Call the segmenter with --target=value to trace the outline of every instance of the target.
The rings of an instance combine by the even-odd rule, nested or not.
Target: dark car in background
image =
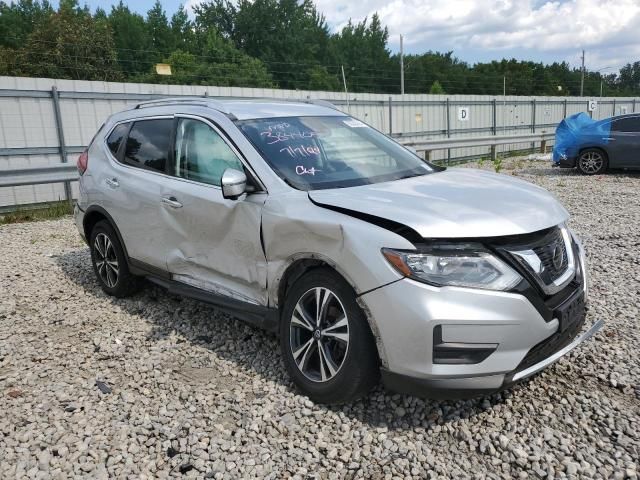
[[[596,121],[591,119],[586,113],[580,113],[564,119],[557,127],[553,155],[553,163],[562,168],[577,168],[581,173],[589,175],[602,174],[610,168],[633,169],[640,169],[640,113],[623,115]]]

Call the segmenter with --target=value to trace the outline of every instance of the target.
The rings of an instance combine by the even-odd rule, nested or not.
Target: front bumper
[[[572,291],[556,304],[543,315],[525,296],[519,293],[450,287],[438,288],[408,279],[404,279],[361,296],[360,300],[372,323],[383,365],[382,378],[385,385],[391,390],[435,398],[450,398],[469,397],[500,390],[528,377],[556,361],[602,328],[602,321],[597,322],[582,335],[578,335],[585,321],[586,279],[583,273],[567,288]],[[490,354],[474,359],[475,363],[468,361],[453,362],[437,360],[433,348],[441,342],[453,346],[493,348]],[[584,272],[584,253],[578,244],[580,271]],[[571,308],[573,321],[566,323],[565,308]]]
[[[480,377],[458,378],[449,379],[445,378],[418,378],[395,373],[382,368],[382,380],[387,389],[401,393],[416,395],[437,399],[469,398],[492,393],[508,388],[518,382],[532,376],[557,361],[585,341],[589,339],[602,328],[604,324],[603,320],[598,320],[588,330],[554,353],[529,367],[505,374],[489,375]]]

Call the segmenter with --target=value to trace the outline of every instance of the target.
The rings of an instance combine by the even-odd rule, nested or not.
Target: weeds
[[[27,209],[23,208],[19,208],[15,211],[4,214],[0,214],[0,225],[45,220],[56,219],[73,213],[73,207],[66,201],[61,201],[44,205],[40,207]]]
[[[497,157],[497,158],[493,160],[493,166],[496,173],[499,173],[502,169],[502,159],[501,157]]]

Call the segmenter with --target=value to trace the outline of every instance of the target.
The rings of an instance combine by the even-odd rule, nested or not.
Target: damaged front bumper
[[[566,345],[547,357],[528,367],[510,372],[492,375],[452,378],[419,378],[395,373],[382,368],[382,380],[386,388],[399,393],[408,394],[438,399],[470,398],[496,392],[510,387],[517,383],[530,377],[556,362],[599,331],[604,325],[603,320],[598,320],[586,331]]]
[[[592,336],[603,327],[603,321],[597,321],[584,333],[579,335],[585,323],[587,289],[586,278],[580,274],[554,301],[535,306],[524,294],[453,287],[436,287],[409,279],[404,279],[362,295],[359,300],[365,305],[370,318],[376,325],[376,336],[384,354],[382,381],[390,390],[433,398],[466,398],[501,390],[531,376],[555,362]],[[580,271],[584,271],[584,253],[580,247],[579,261]]]

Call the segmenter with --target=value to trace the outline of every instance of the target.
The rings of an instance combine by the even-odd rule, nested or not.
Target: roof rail
[[[330,102],[326,100],[316,99],[307,99],[302,102],[307,103],[314,104],[320,106],[322,106],[336,110],[339,110],[337,106]]]
[[[225,106],[219,101],[213,98],[205,96],[184,96],[180,97],[169,97],[152,100],[141,102],[135,105],[134,109],[138,109],[158,106],[178,104],[187,105],[198,105],[211,107],[227,115],[231,114]]]

